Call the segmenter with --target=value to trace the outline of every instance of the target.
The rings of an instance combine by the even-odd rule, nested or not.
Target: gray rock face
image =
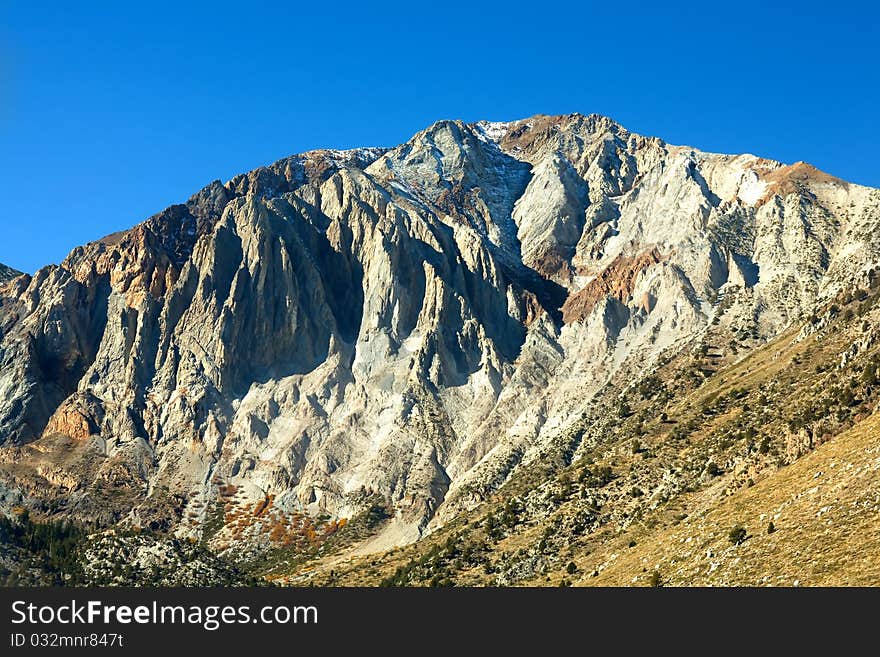
[[[489,495],[520,464],[534,458],[574,422],[613,376],[646,374],[659,356],[693,345],[712,327],[747,347],[771,338],[840,289],[866,283],[880,265],[880,192],[832,178],[802,163],[790,166],[748,155],[715,155],[632,134],[606,117],[571,115],[499,123],[440,121],[393,150],[317,151],[293,157],[207,188],[124,233],[75,249],[62,264],[0,284],[0,470],[8,498],[52,499],[64,509],[95,509],[105,503],[91,482],[102,478],[134,492],[126,519],[133,524],[176,527],[180,534],[199,533],[222,486],[233,485],[245,501],[269,499],[283,512],[351,518],[376,493],[388,499],[396,513],[383,545],[407,542]],[[99,459],[82,468],[85,451]],[[224,526],[217,540],[235,536]]]
[[[0,263],[0,284],[6,283],[11,280],[21,275],[21,272],[20,272]]]

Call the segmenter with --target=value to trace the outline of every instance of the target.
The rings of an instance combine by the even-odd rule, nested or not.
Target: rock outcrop
[[[0,285],[8,282],[17,277],[22,275],[21,273],[7,266],[0,263]]]

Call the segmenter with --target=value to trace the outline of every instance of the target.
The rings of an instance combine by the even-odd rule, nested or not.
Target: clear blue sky
[[[208,183],[310,148],[397,144],[435,120],[445,118],[507,120],[539,113],[597,112],[611,116],[633,131],[718,152],[749,152],[785,161],[806,160],[839,177],[879,187],[880,10],[867,3],[700,2],[686,3],[492,2],[447,0],[441,3],[339,2],[59,2],[0,0],[0,262],[28,271],[63,258],[72,247],[136,223]]]

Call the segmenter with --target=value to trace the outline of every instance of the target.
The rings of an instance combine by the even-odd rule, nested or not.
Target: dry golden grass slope
[[[742,489],[720,503],[714,498],[700,510],[701,494],[692,501],[696,510],[678,525],[642,535],[632,531],[625,539],[637,541],[631,549],[623,540],[591,556],[597,563],[598,576],[591,571],[573,580],[575,585],[621,586],[652,582],[652,572],[657,571],[662,584],[707,586],[722,585],[794,585],[827,586],[880,584],[880,414],[876,413],[826,444],[750,488]],[[729,534],[738,523],[747,529],[748,538],[739,545],[732,545]],[[768,534],[768,525],[772,522],[776,530]]]

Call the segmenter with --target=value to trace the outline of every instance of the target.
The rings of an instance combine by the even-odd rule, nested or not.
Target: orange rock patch
[[[81,399],[74,397],[67,400],[57,409],[48,422],[43,435],[62,435],[81,441],[88,439],[92,435],[98,433],[98,426],[92,409]]]
[[[793,164],[780,167],[766,173],[760,172],[760,179],[768,184],[768,190],[759,201],[758,205],[765,203],[774,195],[784,196],[801,191],[812,184],[830,184],[842,187],[847,187],[849,183],[830,175],[805,162],[801,161]]]
[[[662,257],[656,248],[655,248],[635,256],[620,255],[593,280],[577,293],[570,295],[562,306],[563,320],[566,324],[577,322],[585,318],[599,302],[606,298],[612,297],[624,302],[629,301],[632,297],[637,275],[649,267],[662,261]],[[642,305],[646,307],[652,305],[648,299],[642,299]]]

